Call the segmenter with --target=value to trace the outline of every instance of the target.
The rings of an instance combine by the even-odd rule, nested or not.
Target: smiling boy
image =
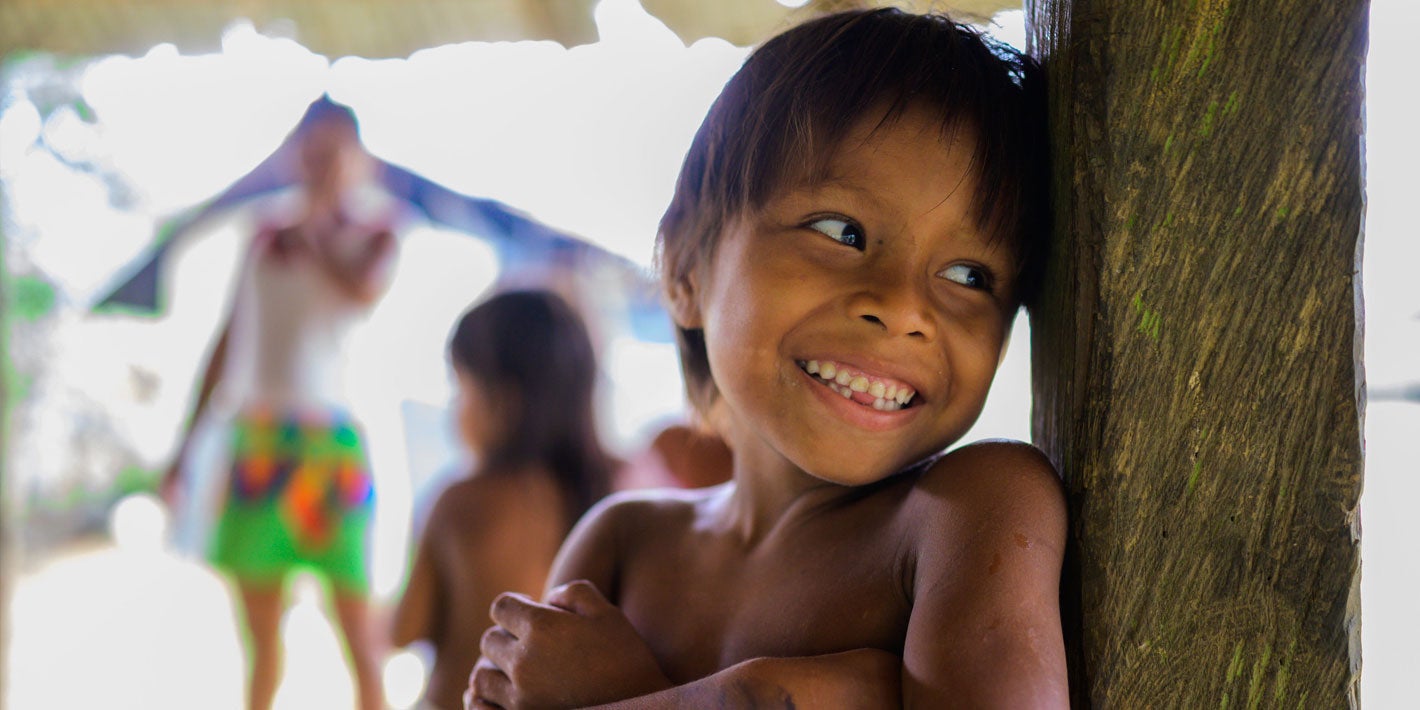
[[[480,707],[575,707],[605,703],[620,707],[1065,707],[1069,703],[1057,595],[1067,518],[1059,482],[1048,460],[1026,443],[984,441],[941,454],[970,428],[981,410],[1016,312],[1029,292],[1040,231],[1041,111],[1032,97],[1030,60],[944,18],[884,10],[831,15],[787,31],[759,48],[726,86],[693,143],[660,231],[661,266],[692,401],[724,435],[733,453],[733,481],[705,491],[620,495],[590,511],[563,547],[542,603],[514,594],[497,599],[470,687],[470,704]]]

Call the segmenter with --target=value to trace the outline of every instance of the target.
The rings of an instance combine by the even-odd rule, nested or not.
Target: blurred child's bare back
[[[484,629],[491,625],[487,609],[499,592],[514,591],[539,596],[555,556],[569,526],[561,488],[545,470],[504,475],[482,473],[454,483],[441,494],[429,518],[396,625],[395,643],[402,645],[419,638],[427,638],[436,648],[435,666],[429,681],[428,697],[443,708],[460,708],[470,672],[479,654],[479,642]]]

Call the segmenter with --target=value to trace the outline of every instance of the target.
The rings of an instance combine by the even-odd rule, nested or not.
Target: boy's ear
[[[692,273],[677,279],[667,287],[667,298],[669,302],[670,314],[677,326],[686,329],[696,329],[703,328],[703,324],[699,306],[696,276]]]

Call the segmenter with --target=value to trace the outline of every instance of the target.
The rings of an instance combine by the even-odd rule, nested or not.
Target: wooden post
[[[1077,707],[1354,708],[1360,704],[1359,506],[1364,398],[1359,270],[1363,204],[1362,119],[1367,0],[1026,0],[1033,52],[1046,64],[1051,96],[1056,224],[1044,302],[1033,311],[1034,437],[1061,468],[1071,497],[1072,531],[1064,588],[1074,699]]]

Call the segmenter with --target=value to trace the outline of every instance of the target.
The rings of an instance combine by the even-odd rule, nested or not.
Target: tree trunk
[[[1368,5],[1366,0],[1026,0],[1034,52],[1046,65],[1051,97],[1056,225],[1043,302],[1033,310],[1034,435],[1065,476],[1073,519],[1063,598],[1075,702],[1079,708],[1359,706],[1359,523],[1364,395],[1359,274],[1363,201],[1363,79]]]

